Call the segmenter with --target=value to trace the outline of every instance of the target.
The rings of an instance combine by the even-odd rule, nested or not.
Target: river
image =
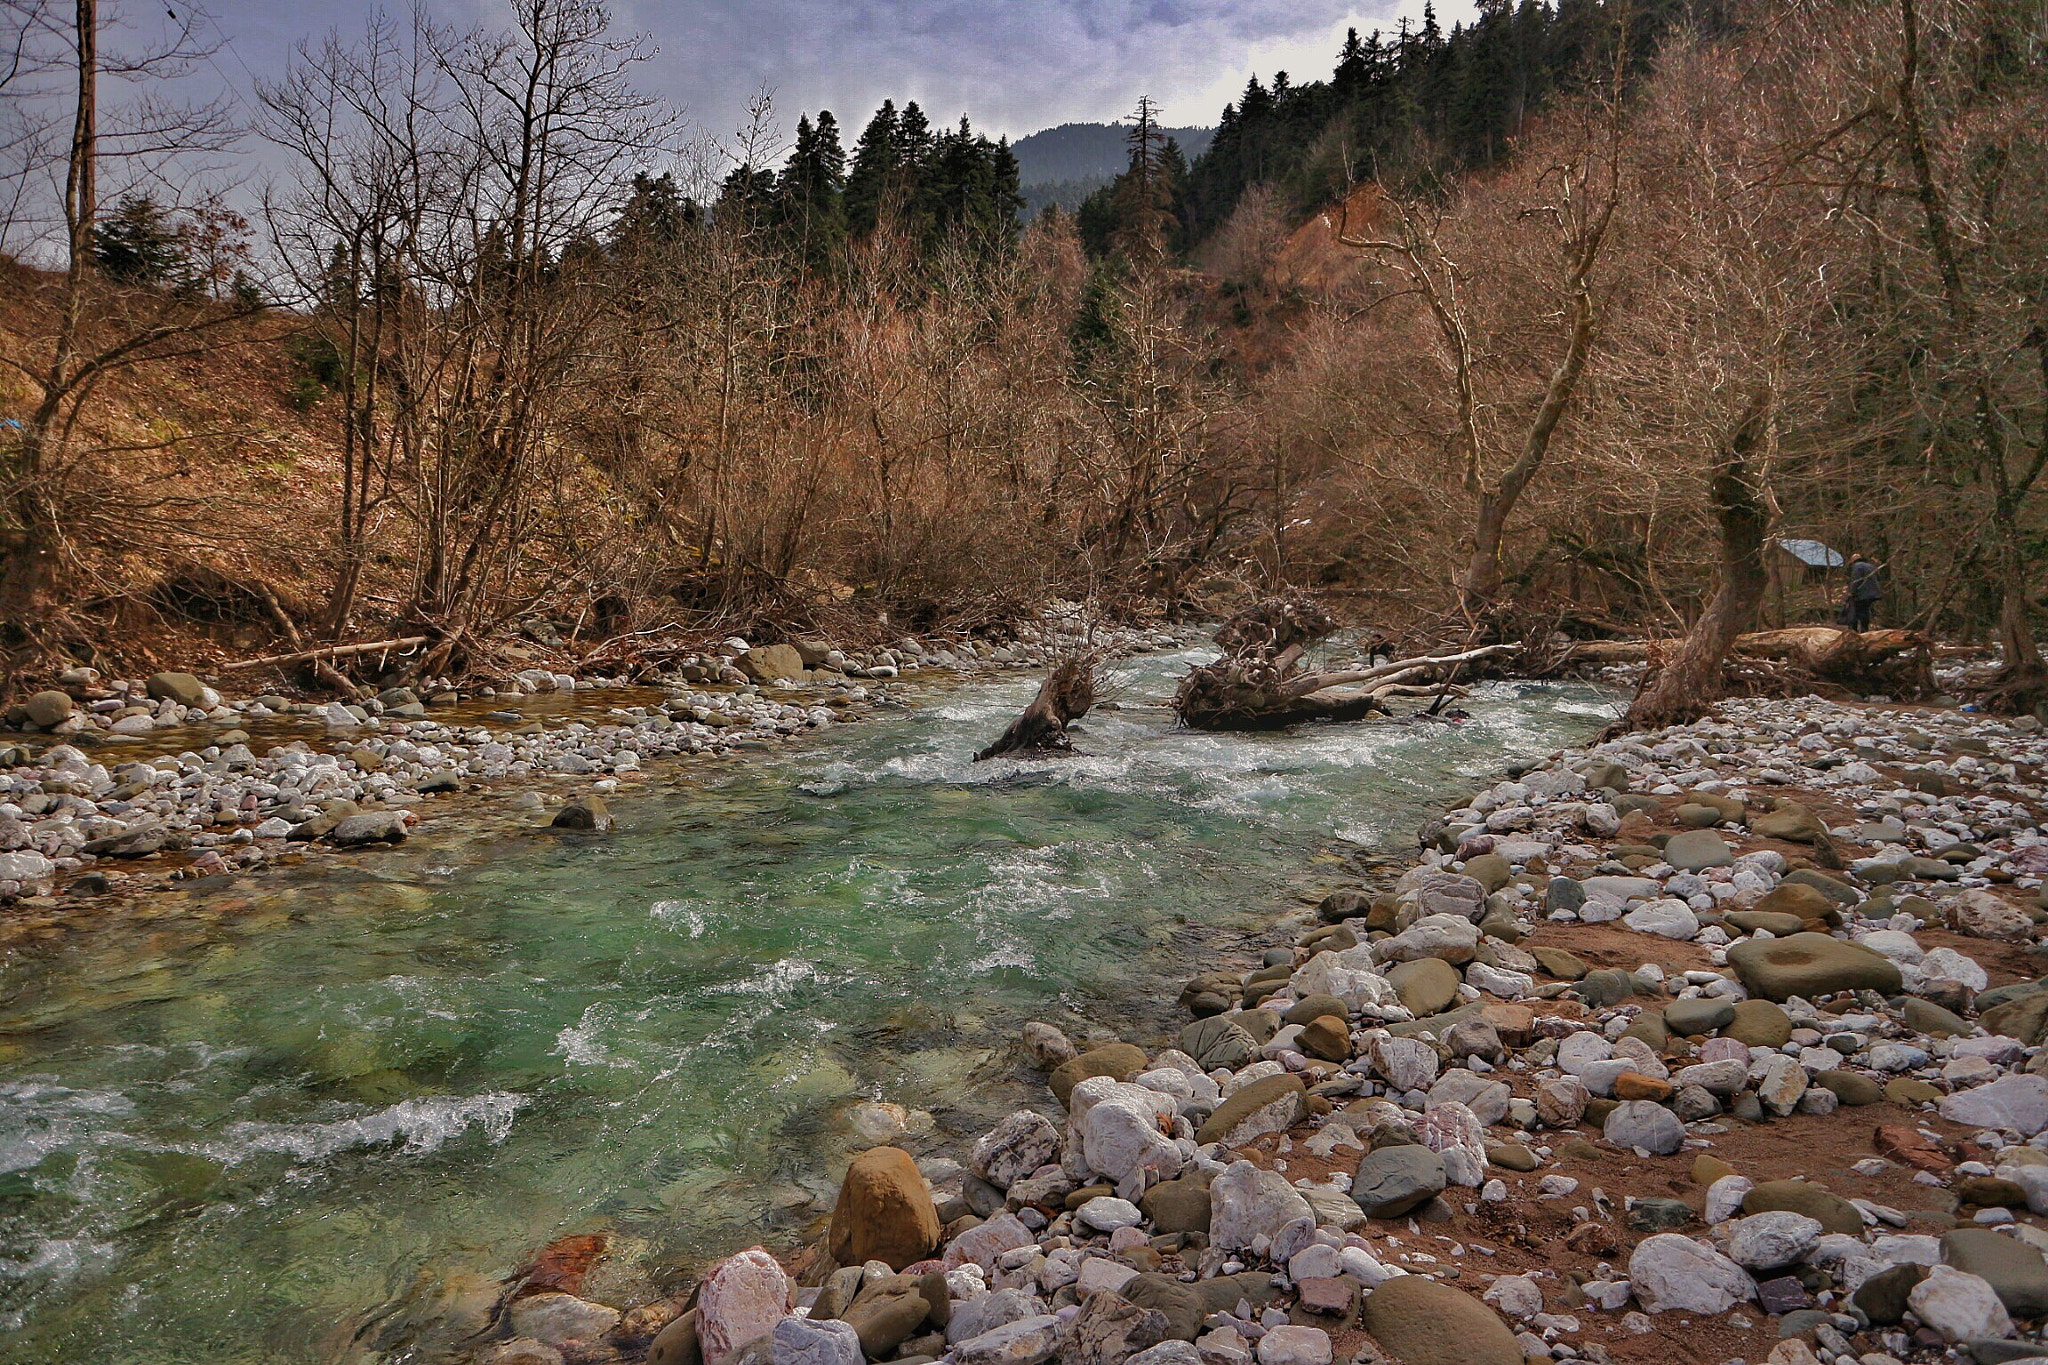
[[[613,805],[621,828],[607,837],[540,834],[511,816],[431,820],[407,846],[145,901],[62,943],[0,963],[0,1350],[13,1365],[239,1365],[433,1359],[432,1301],[476,1296],[553,1236],[609,1227],[616,1251],[585,1292],[619,1304],[654,1295],[702,1259],[754,1241],[791,1241],[830,1207],[832,1162],[859,1145],[875,1099],[909,1110],[914,1150],[959,1145],[1031,1092],[1010,1045],[1023,1019],[1158,1036],[1180,980],[1343,871],[1346,857],[1405,846],[1430,809],[1504,766],[1583,740],[1614,714],[1607,694],[1578,685],[1489,684],[1467,703],[1469,722],[1318,726],[1294,733],[1229,737],[1174,730],[1161,702],[1196,651],[1126,662],[1071,759],[975,765],[967,761],[1029,698],[1037,680],[899,688],[907,708],[747,759],[667,763]]]

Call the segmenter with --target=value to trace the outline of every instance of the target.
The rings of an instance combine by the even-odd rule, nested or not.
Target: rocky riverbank
[[[1333,887],[1313,913],[1283,922],[1262,962],[1219,963],[1180,995],[1192,1020],[1176,1038],[1083,1037],[1028,1025],[1019,1053],[1047,1073],[1048,1097],[952,1155],[875,1147],[854,1159],[821,1243],[782,1264],[757,1248],[717,1264],[690,1297],[620,1311],[576,1296],[602,1237],[556,1246],[475,1326],[494,1365],[646,1360],[664,1365],[775,1365],[947,1360],[955,1365],[1334,1365],[1514,1365],[1535,1360],[1730,1362],[2016,1361],[2048,1356],[2039,1334],[2048,1306],[2048,984],[2041,955],[2046,739],[2032,721],[2009,725],[1959,713],[1757,701],[1728,705],[1723,719],[1569,752],[1489,788],[1426,830],[1422,858],[1392,884]]]
[[[637,780],[646,762],[679,755],[738,755],[761,750],[893,704],[888,689],[915,675],[1037,668],[1087,639],[1093,648],[1122,654],[1177,647],[1183,637],[1169,632],[1086,627],[1068,613],[1021,626],[1013,643],[902,640],[886,650],[850,654],[821,641],[755,646],[738,637],[679,663],[654,686],[528,669],[476,690],[393,688],[351,703],[293,700],[275,693],[227,696],[231,678],[170,671],[139,679],[103,679],[91,669],[78,669],[0,716],[17,740],[0,739],[0,907],[0,932],[32,922],[36,904],[60,898],[140,891],[195,877],[246,872],[276,861],[404,840],[422,820],[456,815],[480,802],[509,802],[541,822],[578,830],[608,826],[604,797]]]

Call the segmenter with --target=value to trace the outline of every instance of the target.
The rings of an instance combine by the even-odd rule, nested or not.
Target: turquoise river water
[[[908,709],[747,760],[669,763],[613,804],[620,831],[600,838],[536,834],[529,815],[432,820],[404,847],[148,901],[64,942],[0,961],[0,1361],[188,1365],[434,1360],[434,1315],[478,1296],[551,1237],[609,1227],[616,1249],[585,1292],[618,1304],[654,1296],[703,1258],[755,1241],[793,1240],[830,1207],[833,1163],[859,1144],[864,1100],[903,1105],[914,1149],[961,1142],[1027,1095],[1009,1045],[1022,1019],[1157,1033],[1182,979],[1363,851],[1404,846],[1431,806],[1505,765],[1584,739],[1613,714],[1602,693],[1578,686],[1492,684],[1471,700],[1469,723],[1361,724],[1241,737],[1175,731],[1160,705],[1193,653],[1128,663],[1114,688],[1123,708],[1090,716],[1077,758],[975,765],[967,761],[1031,696],[1033,680],[903,690]]]

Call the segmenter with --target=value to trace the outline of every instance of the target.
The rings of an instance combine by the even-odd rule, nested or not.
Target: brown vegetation
[[[1217,610],[1293,586],[1430,650],[1628,631],[1686,637],[1636,707],[1645,724],[1694,713],[1721,691],[1731,644],[1780,609],[1766,589],[1779,537],[1867,551],[1888,564],[1885,624],[1998,638],[2005,700],[2029,705],[2048,679],[2033,641],[2038,484],[2047,462],[2048,82],[2022,53],[2046,40],[2039,11],[1994,0],[1755,7],[1710,40],[1678,34],[1628,89],[1602,71],[1525,128],[1511,158],[1420,194],[1357,186],[1324,216],[1291,232],[1271,194],[1250,194],[1188,269],[1152,248],[1091,262],[1067,219],[1043,219],[1011,242],[913,232],[899,202],[824,262],[716,180],[774,154],[766,118],[727,162],[672,147],[662,113],[630,84],[640,54],[579,0],[531,0],[509,34],[419,34],[393,24],[308,49],[291,81],[264,93],[264,132],[295,166],[269,227],[293,307],[244,316],[232,304],[112,285],[70,253],[60,272],[13,269],[0,310],[12,378],[0,404],[23,427],[0,462],[8,525],[14,667],[131,659],[148,612],[210,633],[224,652],[296,653],[365,638],[427,637],[422,670],[458,672],[534,621],[563,639],[869,620],[877,631],[984,625],[1055,592],[1169,610]],[[639,169],[671,162],[706,201],[651,215]],[[78,380],[78,355],[119,351],[121,373]],[[1298,654],[1261,686],[1291,691]]]

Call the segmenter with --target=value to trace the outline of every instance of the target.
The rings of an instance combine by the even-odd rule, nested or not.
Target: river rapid
[[[1164,1031],[1180,981],[1343,872],[1346,858],[1409,846],[1417,823],[1483,776],[1585,739],[1614,715],[1610,696],[1577,684],[1488,684],[1468,704],[1469,722],[1364,723],[1244,737],[1176,731],[1161,704],[1197,651],[1127,661],[1070,759],[973,765],[968,757],[1027,702],[1038,680],[898,687],[906,708],[745,759],[666,763],[612,804],[620,829],[607,837],[536,833],[530,814],[437,818],[403,847],[142,901],[92,931],[0,962],[0,1359],[22,1365],[91,1359],[98,1365],[431,1360],[433,1319],[451,1303],[475,1302],[537,1246],[565,1233],[611,1228],[615,1250],[583,1292],[621,1306],[655,1296],[700,1260],[756,1241],[792,1241],[831,1205],[833,1161],[887,1133],[881,1100],[904,1108],[914,1151],[960,1145],[1027,1094],[1010,1047],[1020,1021],[1044,1017],[1076,1031]]]

